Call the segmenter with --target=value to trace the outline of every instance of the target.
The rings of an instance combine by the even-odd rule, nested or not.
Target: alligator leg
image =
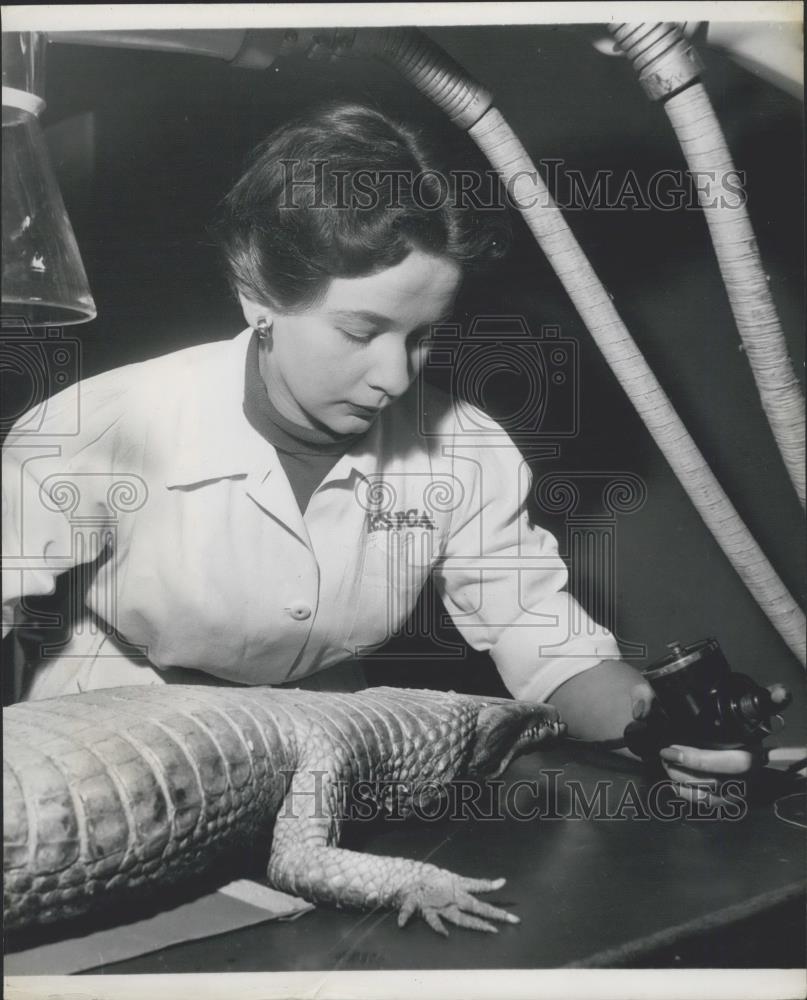
[[[300,770],[293,778],[285,801],[276,820],[272,848],[267,874],[271,886],[315,902],[366,909],[390,908],[399,910],[398,925],[402,927],[413,914],[419,913],[434,930],[445,935],[444,919],[459,926],[495,933],[497,929],[489,920],[517,923],[519,918],[503,909],[476,899],[473,894],[497,890],[504,885],[505,879],[490,880],[466,878],[431,864],[406,859],[365,854],[337,847],[340,823],[338,790],[322,771]]]

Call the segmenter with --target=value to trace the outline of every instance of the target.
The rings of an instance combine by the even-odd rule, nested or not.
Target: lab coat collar
[[[190,486],[225,478],[242,477],[261,482],[282,468],[275,448],[252,427],[243,412],[244,376],[247,350],[253,331],[248,328],[229,341],[210,346],[206,362],[194,367],[187,381],[182,377],[188,370],[183,364],[176,381],[178,405],[169,418],[177,422],[178,455],[165,481],[167,487]],[[365,477],[374,473],[378,463],[382,415],[367,434],[342,456],[325,479],[328,483],[350,478],[354,472]],[[177,359],[186,352],[178,352]]]

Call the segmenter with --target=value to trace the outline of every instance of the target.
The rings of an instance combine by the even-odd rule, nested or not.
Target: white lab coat
[[[242,412],[245,359],[250,329],[232,339],[194,347],[79,381],[18,421],[4,448],[3,589],[5,630],[21,620],[21,597],[52,593],[57,575],[78,564],[93,564],[74,602],[81,610],[65,644],[55,640],[39,663],[27,665],[29,699],[118,684],[158,682],[175,668],[193,668],[226,680],[257,685],[293,682],[380,645],[407,619],[429,574],[460,632],[473,648],[490,651],[506,685],[516,697],[544,700],[568,677],[620,653],[612,634],[592,622],[565,590],[568,575],[551,534],[530,524],[522,505],[531,481],[525,461],[499,426],[475,409],[471,430],[446,396],[419,383],[381,415],[369,431],[330,471],[301,514],[274,448],[252,428]]]

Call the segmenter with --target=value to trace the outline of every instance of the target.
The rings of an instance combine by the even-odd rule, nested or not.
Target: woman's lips
[[[347,405],[350,410],[357,415],[367,417],[372,417],[376,415],[380,412],[381,407],[367,407],[348,401]]]

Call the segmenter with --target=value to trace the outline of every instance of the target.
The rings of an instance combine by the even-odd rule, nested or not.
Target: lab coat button
[[[311,608],[303,602],[297,601],[292,604],[288,610],[293,618],[300,621],[308,619],[311,615]]]

